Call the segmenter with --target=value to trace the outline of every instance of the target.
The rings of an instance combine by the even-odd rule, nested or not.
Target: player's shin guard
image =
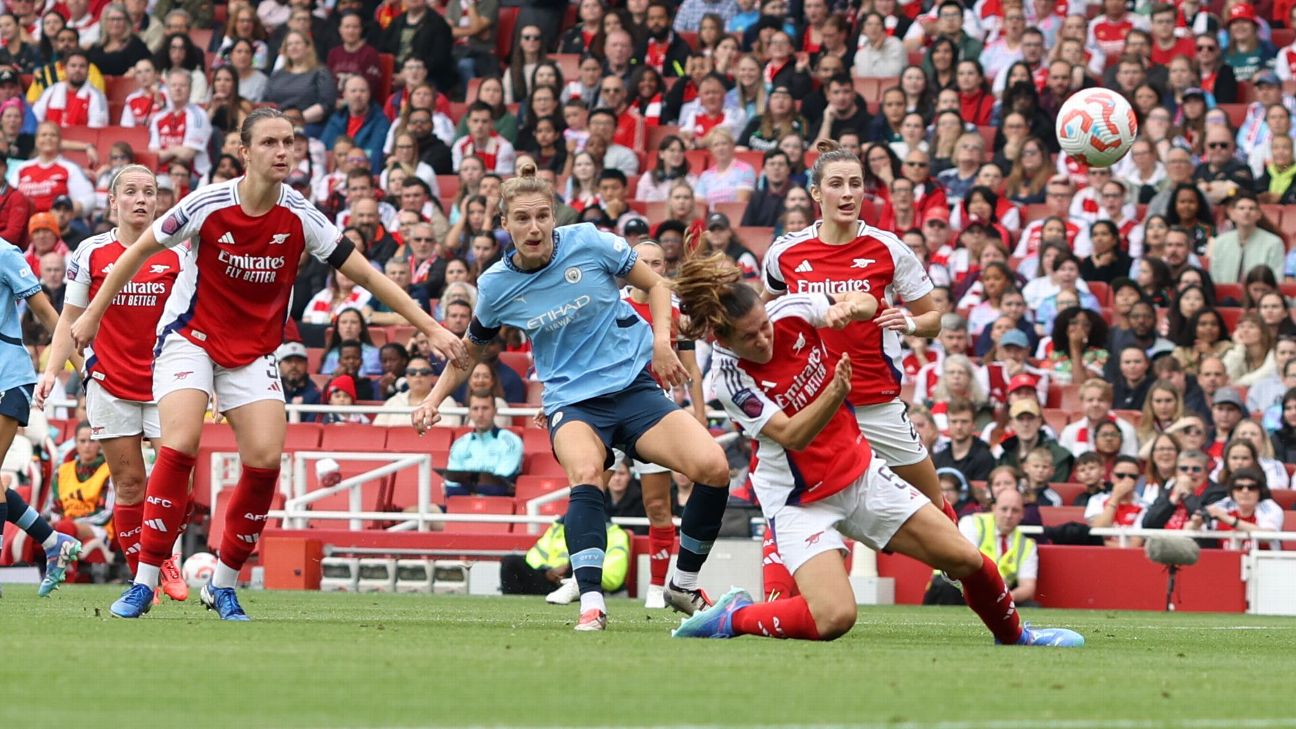
[[[676,537],[676,528],[672,525],[667,527],[649,527],[650,584],[655,586],[664,587],[671,556],[675,551]]]
[[[685,507],[681,520],[679,552],[676,565],[676,573],[672,581],[677,587],[685,589],[696,589],[697,575],[705,561],[719,533],[730,490],[727,485],[718,487],[697,483],[694,487]]]
[[[567,514],[565,518],[565,537],[573,573],[582,595],[589,593],[601,594],[602,570],[607,542],[606,524],[607,518],[603,493],[593,485],[581,484],[571,489]]]
[[[225,529],[222,538],[219,557],[220,563],[237,574],[253,552],[266,523],[266,515],[270,508],[277,488],[280,472],[279,468],[260,468],[245,465],[227,508]],[[222,584],[214,578],[213,583],[218,587],[233,587],[233,584]]]
[[[188,506],[188,486],[195,463],[194,457],[163,446],[148,480],[140,539],[140,555],[135,581],[156,588],[160,565],[171,556],[171,548],[184,520]]]
[[[778,551],[776,539],[772,528],[767,526],[763,539],[762,552],[763,590],[767,601],[790,598],[799,595],[795,580],[784,564]]]
[[[144,503],[125,505],[118,503],[113,510],[113,525],[115,533],[115,539],[126,560],[132,578],[137,572],[141,548],[140,544],[144,509]]]
[[[983,563],[980,570],[959,578],[963,586],[966,603],[979,617],[1000,643],[1010,645],[1016,643],[1022,632],[1021,621],[1010,592],[1003,580],[994,561],[982,554]]]
[[[7,510],[7,519],[25,532],[36,542],[47,548],[52,546],[54,531],[50,524],[25,502],[23,498],[16,490],[7,489],[5,495]]]
[[[797,597],[750,605],[735,612],[732,621],[734,635],[756,635],[781,639],[819,640],[820,636],[813,616],[804,597]]]

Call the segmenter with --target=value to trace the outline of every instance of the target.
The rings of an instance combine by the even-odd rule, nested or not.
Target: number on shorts
[[[273,381],[279,381],[280,375],[277,366],[277,360],[275,354],[268,354],[264,357],[267,363],[267,377]]]
[[[916,428],[908,417],[907,414],[907,407],[902,410],[902,421],[908,425],[910,433],[911,439],[915,441],[919,441],[919,437],[916,431]]]

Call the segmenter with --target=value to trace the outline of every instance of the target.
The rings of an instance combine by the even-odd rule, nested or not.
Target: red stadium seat
[[[1137,428],[1141,421],[1142,412],[1138,410],[1115,409],[1112,412],[1118,417],[1127,421],[1136,428]]]
[[[1216,302],[1223,302],[1231,299],[1239,304],[1242,302],[1244,294],[1244,286],[1240,283],[1216,283]]]
[[[580,61],[580,54],[552,54],[547,58],[557,64],[565,82],[577,79]]]
[[[515,29],[520,10],[517,6],[499,8],[497,24],[495,29],[497,58],[505,62],[509,59],[515,34]]]
[[[899,79],[895,77],[885,77],[881,78],[853,78],[855,91],[864,99],[866,103],[879,102],[884,91],[899,84]]]
[[[522,434],[524,449],[524,453],[548,453],[552,451],[552,446],[549,437],[549,430],[531,427],[523,428]]]
[[[1047,425],[1055,431],[1055,434],[1060,434],[1062,430],[1070,421],[1070,412],[1066,410],[1058,408],[1043,408],[1043,417]]]
[[[457,175],[437,175],[437,191],[438,199],[442,202],[443,206],[448,208],[457,195],[460,186],[460,182]]]
[[[712,212],[717,212],[725,214],[734,226],[739,226],[748,204],[744,202],[723,202],[717,203],[712,207]]]
[[[1045,408],[1058,408],[1071,412],[1078,412],[1082,409],[1079,394],[1079,384],[1050,384],[1047,400],[1045,404]]]
[[[1288,489],[1271,489],[1272,498],[1285,510],[1290,510],[1296,507],[1296,490]]]
[[[514,504],[512,499],[501,497],[464,496],[451,496],[446,499],[447,514],[489,514],[510,515],[514,514]],[[446,526],[446,531],[465,533],[508,533],[513,525],[505,523],[460,523],[448,522]]]
[[[437,426],[430,429],[421,437],[412,426],[407,424],[388,428],[385,444],[385,451],[396,453],[422,453],[432,451],[448,451],[452,442],[454,429],[449,427]]]
[[[1217,309],[1223,321],[1225,326],[1229,332],[1234,331],[1239,320],[1244,310],[1239,307],[1218,307]]]
[[[1100,306],[1107,307],[1112,305],[1112,295],[1110,287],[1107,283],[1099,281],[1086,282],[1091,293],[1098,299]]]
[[[502,352],[500,355],[500,361],[515,371],[521,379],[526,380],[531,366],[531,355],[527,352]]]
[[[382,506],[384,510],[399,511],[412,507],[418,507],[418,468],[407,468],[396,472],[393,476],[392,488],[386,502]],[[431,485],[430,499],[433,504],[444,504],[446,499],[444,492],[444,478],[433,470],[430,481]]]
[[[565,477],[560,478],[551,476],[523,475],[518,478],[516,485],[515,496],[520,508],[526,501],[567,487],[569,483]]]
[[[769,227],[740,226],[734,229],[740,241],[756,255],[758,259],[762,259],[773,240],[773,228]]]
[[[1070,522],[1084,522],[1084,507],[1062,506],[1064,507],[1049,507],[1045,506],[1040,508],[1041,519],[1044,526],[1054,526],[1064,524]]]
[[[318,448],[321,442],[323,426],[317,423],[288,423],[284,448],[287,453],[300,450],[313,450]]]
[[[313,373],[319,373],[325,351],[323,348],[314,347],[312,348],[307,348],[307,356],[308,372]]]
[[[1237,128],[1244,121],[1247,107],[1246,103],[1233,103],[1231,104],[1219,104],[1217,107],[1226,113],[1233,128]]]
[[[739,151],[735,153],[735,158],[752,166],[755,171],[759,175],[763,167],[763,163],[764,153],[757,151]]]
[[[646,135],[646,151],[651,152],[656,152],[660,146],[661,140],[668,136],[679,136],[680,132],[680,128],[676,125],[660,125],[655,127],[648,127]],[[694,170],[695,173],[700,173],[702,170]]]
[[[1296,511],[1288,511],[1284,513],[1283,531],[1296,531]]]
[[[110,103],[124,103],[126,98],[139,87],[132,76],[106,76],[104,80],[105,82],[105,95]],[[115,121],[118,117],[110,117]]]
[[[384,449],[387,437],[387,429],[366,424],[348,423],[341,423],[324,426],[321,446],[322,450],[331,451],[356,451],[379,452]]]
[[[525,464],[523,473],[530,475],[558,477],[566,478],[566,471],[553,454],[548,452],[527,453],[525,457]]]
[[[1055,483],[1050,486],[1058,493],[1062,500],[1064,506],[1071,506],[1075,498],[1085,491],[1085,485],[1078,483]]]
[[[380,71],[380,77],[378,89],[372,89],[372,98],[376,100],[380,103],[384,103],[391,94],[392,88],[392,80],[395,70],[395,56],[387,53],[378,53],[378,64]]]

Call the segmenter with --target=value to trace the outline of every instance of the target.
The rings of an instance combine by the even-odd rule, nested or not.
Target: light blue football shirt
[[[23,343],[18,303],[41,291],[39,282],[19,248],[0,238],[0,293],[4,294],[0,305],[0,393],[16,387],[35,383],[37,379],[31,358]]]
[[[523,330],[531,341],[537,377],[544,383],[543,406],[547,415],[564,406],[624,390],[652,362],[652,330],[621,297],[616,278],[629,274],[638,256],[622,238],[598,230],[593,224],[583,223],[554,229],[554,255],[543,269],[520,271],[512,262],[512,250],[480,276],[474,326],[468,332],[475,342],[474,330],[479,326],[489,331],[507,325]]]

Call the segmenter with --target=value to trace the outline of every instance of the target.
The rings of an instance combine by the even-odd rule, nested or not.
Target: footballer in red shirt
[[[282,341],[289,298],[302,255],[306,251],[347,275],[421,330],[437,354],[463,367],[466,353],[461,341],[438,324],[389,279],[379,274],[318,210],[283,182],[292,168],[294,137],[292,124],[276,108],[255,109],[242,124],[239,144],[247,175],[194,193],[161,217],[122,254],[86,310],[72,327],[73,344],[84,348],[92,342],[112,301],[150,258],[190,242],[189,260],[176,283],[159,324],[152,391],[167,429],[147,486],[139,565],[133,585],[110,608],[115,617],[138,618],[150,609],[161,565],[167,558],[185,515],[187,485],[193,470],[209,400],[214,396],[236,435],[242,471],[225,511],[225,526],[215,573],[200,595],[203,603],[223,620],[248,621],[235,592],[238,574],[256,546],[279,481],[286,426],[283,394],[274,353]]]
[[[771,295],[819,293],[835,296],[851,292],[869,293],[880,301],[877,318],[822,332],[832,361],[849,354],[854,364],[850,398],[859,426],[878,452],[901,478],[917,487],[956,521],[953,508],[945,504],[930,456],[907,417],[907,404],[900,399],[902,370],[900,334],[931,338],[939,334],[941,311],[931,295],[934,286],[914,252],[893,233],[874,228],[859,219],[863,192],[862,163],[847,153],[820,156],[814,167],[810,192],[823,211],[823,218],[806,229],[780,237],[770,248],[764,260],[765,287]],[[902,302],[908,311],[897,308]]]
[[[115,499],[113,510],[113,536],[134,575],[138,565],[144,508],[146,471],[142,448],[143,437],[160,446],[160,421],[152,390],[154,337],[161,315],[186,259],[186,251],[167,250],[152,258],[114,298],[104,317],[93,349],[86,348],[84,374],[87,416],[91,426],[91,437],[100,442],[111,474]],[[72,351],[71,327],[83,313],[119,259],[154,221],[157,201],[156,175],[141,165],[127,165],[112,178],[108,199],[119,225],[112,230],[85,240],[79,245],[68,266],[65,302],[53,339],[47,367],[38,384],[35,397],[39,403],[51,393]],[[188,587],[178,566],[178,539],[160,569],[161,589],[174,600],[187,600]]]
[[[715,393],[726,411],[756,443],[757,455],[750,481],[775,538],[781,559],[795,579],[800,595],[754,604],[746,592],[736,587],[710,607],[691,616],[672,634],[676,637],[728,638],[743,635],[830,641],[850,631],[858,610],[845,566],[845,536],[873,547],[911,556],[962,581],[967,601],[1001,644],[1083,646],[1083,638],[1070,630],[1025,630],[994,561],[979,552],[923,494],[894,475],[863,434],[846,399],[852,388],[852,356],[833,357],[822,332],[873,320],[882,306],[873,294],[860,292],[792,294],[766,305],[722,253],[686,261],[676,282],[686,322],[684,332],[695,338],[714,336]],[[846,153],[834,144],[825,153],[840,160]]]

